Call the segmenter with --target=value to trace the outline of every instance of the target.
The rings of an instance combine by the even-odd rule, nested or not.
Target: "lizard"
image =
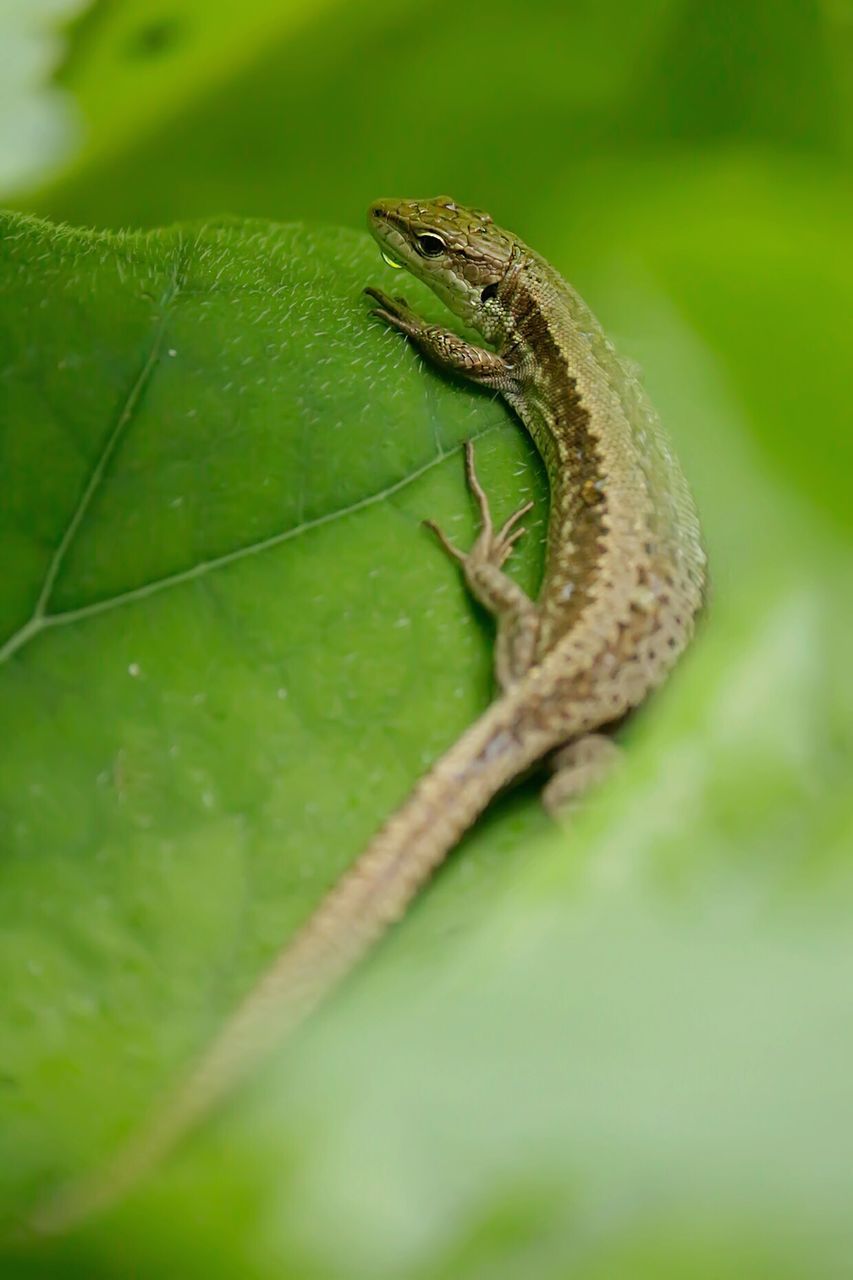
[[[402,299],[369,286],[373,315],[399,333],[438,368],[500,393],[522,421],[543,459],[551,488],[546,563],[536,602],[503,571],[531,504],[520,507],[497,529],[476,471],[472,444],[464,450],[468,484],[479,508],[480,531],[470,551],[459,550],[435,523],[426,522],[461,571],[471,593],[496,621],[495,668],[498,695],[474,724],[436,761],[262,976],[185,1079],[110,1161],[38,1208],[29,1225],[41,1234],[62,1230],[118,1199],[216,1105],[275,1043],[295,1028],[403,914],[419,890],[498,793],[543,760],[553,769],[543,794],[548,809],[559,813],[607,774],[618,751],[608,733],[661,684],[690,640],[705,595],[706,561],[696,509],[681,468],[631,367],[622,361],[583,300],[548,262],[483,212],[443,196],[425,200],[377,200],[367,219],[385,260],[421,279],[487,346],[474,345],[451,329],[421,320]]]

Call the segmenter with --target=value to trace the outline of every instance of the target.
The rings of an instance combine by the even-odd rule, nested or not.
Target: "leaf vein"
[[[175,296],[176,288],[174,282],[160,300],[160,312],[148,352],[139,372],[126,396],[121,409],[92,470],[75,509],[50,562],[33,611],[33,620],[44,616],[57,578],[69,550],[98,490],[101,486],[109,463],[134,416],[144,391],[150,380],[159,358],[163,340],[169,305]]]
[[[151,597],[164,591],[198,579],[210,573],[275,548],[302,535],[357,513],[392,497],[442,463],[458,450],[445,451],[440,449],[428,461],[386,487],[345,507],[336,509],[255,542],[200,562],[187,568],[108,598],[58,613],[34,615],[0,650],[0,664],[9,658],[41,631],[67,625],[106,613]],[[471,440],[479,439],[498,429],[503,424],[495,423],[472,435]]]

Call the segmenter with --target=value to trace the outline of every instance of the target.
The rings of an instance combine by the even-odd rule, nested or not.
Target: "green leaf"
[[[362,235],[237,223],[113,238],[8,216],[2,223],[2,560],[4,757],[0,785],[4,845],[0,966],[6,986],[1,1170],[7,1215],[107,1154],[216,1029],[241,992],[423,768],[490,697],[490,632],[419,522],[435,516],[463,543],[474,531],[457,443],[476,435],[483,478],[500,511],[532,493],[544,512],[543,476],[522,433],[496,401],[440,379],[368,315],[363,284],[400,285]],[[377,1277],[834,1275],[849,1258],[849,902],[851,676],[844,640],[851,596],[842,521],[815,514],[815,479],[837,428],[825,415],[810,423],[812,470],[803,486],[782,486],[757,395],[744,406],[718,314],[707,305],[691,328],[673,303],[692,267],[686,206],[680,237],[643,258],[651,232],[586,242],[595,295],[632,341],[699,494],[711,552],[715,596],[702,637],[668,689],[629,730],[626,772],[564,835],[543,821],[531,786],[508,797],[465,843],[401,929],[296,1042],[127,1203],[71,1240],[7,1248],[3,1260],[13,1276]],[[530,537],[517,564],[520,580],[535,588],[542,538]],[[749,254],[757,294],[775,256]],[[412,302],[438,316],[436,303],[406,280]],[[46,581],[45,617],[31,621]],[[708,229],[694,208],[697,244]]]
[[[645,375],[698,496],[711,556],[712,602],[698,642],[666,691],[626,729],[626,770],[563,835],[542,821],[532,782],[494,806],[395,934],[283,1054],[118,1210],[54,1245],[0,1245],[0,1270],[12,1277],[431,1278],[837,1276],[849,1270],[851,893],[851,662],[848,189],[841,170],[852,121],[843,13],[819,1],[542,0],[440,11],[376,0],[357,6],[296,0],[118,0],[92,5],[72,29],[59,83],[85,126],[80,151],[28,208],[92,225],[153,225],[222,211],[359,224],[370,198],[450,190],[518,230],[574,281]],[[500,511],[532,492],[544,512],[542,471],[500,404],[439,379],[367,315],[363,284],[401,288],[362,236],[240,223],[111,238],[9,217],[0,224],[0,705],[0,971],[4,984],[0,1089],[0,1193],[7,1218],[108,1153],[219,1026],[241,992],[423,768],[491,696],[490,631],[419,522],[433,515],[464,543],[473,530],[457,443],[476,434],[481,470]],[[512,570],[534,589],[542,544],[531,536]],[[15,110],[7,114],[16,157],[37,157]],[[6,91],[32,64],[14,54]],[[406,281],[419,310],[436,305]],[[30,624],[46,582],[46,615]]]
[[[108,1144],[196,1048],[416,777],[489,700],[491,683],[488,629],[465,599],[457,572],[419,523],[434,515],[464,542],[474,531],[458,444],[476,437],[481,468],[501,511],[531,493],[544,511],[543,483],[525,439],[493,398],[459,391],[423,368],[406,344],[370,317],[363,285],[391,275],[364,235],[251,225],[114,237],[59,230],[23,217],[3,221],[2,304],[4,411],[1,468],[9,483],[0,531],[2,647],[0,686],[6,730],[0,795],[6,844],[0,972],[14,976],[2,1168],[19,1192],[44,1166],[85,1158]],[[542,541],[534,532],[519,560],[529,585],[534,585]]]

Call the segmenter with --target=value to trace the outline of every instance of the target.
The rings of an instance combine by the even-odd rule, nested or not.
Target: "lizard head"
[[[429,286],[453,312],[490,339],[497,330],[497,318],[493,302],[513,256],[514,238],[494,224],[487,213],[458,204],[445,195],[429,200],[380,200],[371,205],[368,216],[370,229],[390,266],[403,266]]]

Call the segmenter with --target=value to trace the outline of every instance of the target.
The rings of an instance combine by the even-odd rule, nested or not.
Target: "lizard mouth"
[[[403,269],[403,264],[392,253],[388,242],[400,237],[400,233],[395,226],[395,220],[389,206],[390,202],[384,201],[378,201],[370,206],[368,213],[368,219],[371,231],[378,242],[382,259],[389,266],[395,269]]]

